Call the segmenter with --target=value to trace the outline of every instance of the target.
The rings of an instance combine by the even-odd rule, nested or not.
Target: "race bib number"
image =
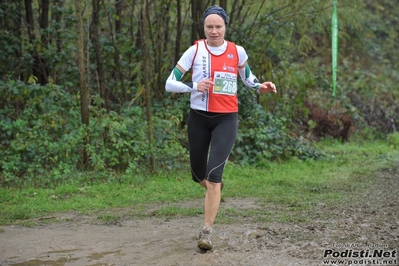
[[[221,94],[230,95],[232,96],[236,94],[237,90],[237,75],[233,73],[223,72],[215,72],[214,75],[214,80],[213,93],[216,94]]]

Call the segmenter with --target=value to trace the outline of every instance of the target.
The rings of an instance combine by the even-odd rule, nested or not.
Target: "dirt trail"
[[[215,247],[213,251],[204,253],[196,248],[196,237],[201,225],[201,217],[179,218],[170,220],[151,218],[140,220],[124,220],[115,225],[99,225],[95,216],[84,216],[68,213],[54,215],[60,222],[30,228],[18,226],[2,226],[5,232],[0,233],[0,265],[14,266],[21,265],[27,266],[48,265],[104,265],[160,265],[164,266],[183,265],[243,265],[247,266],[331,265],[346,265],[350,262],[359,264],[362,258],[366,264],[366,259],[382,265],[398,265],[397,255],[394,251],[399,252],[399,170],[390,170],[379,174],[362,189],[349,193],[346,199],[336,206],[314,206],[311,222],[291,222],[260,224],[252,221],[250,217],[244,219],[240,225],[214,225],[214,243]],[[239,199],[227,198],[220,208],[260,208],[254,199]],[[362,252],[377,250],[388,252],[386,258],[363,258],[340,255],[347,250]],[[330,250],[346,264],[332,263],[326,264],[323,262],[332,257],[322,258],[326,250]],[[202,202],[178,203],[182,206],[203,203]],[[378,265],[370,263],[366,265]]]

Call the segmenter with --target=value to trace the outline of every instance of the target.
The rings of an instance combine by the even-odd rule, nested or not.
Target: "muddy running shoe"
[[[198,244],[198,248],[202,249],[203,250],[209,250],[213,248],[213,245],[211,240],[212,236],[212,227],[206,226],[204,226],[202,231],[200,232]]]

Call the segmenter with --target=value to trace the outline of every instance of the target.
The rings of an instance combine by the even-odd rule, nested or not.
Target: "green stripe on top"
[[[249,78],[251,73],[252,73],[248,63],[247,63],[245,67],[245,75],[246,79]],[[257,85],[253,87],[253,89],[258,90],[259,86],[260,85]]]
[[[183,74],[176,66],[173,71],[174,73],[175,79],[179,81],[182,77],[183,75]]]
[[[249,68],[248,62],[245,67],[245,78],[249,78],[251,71],[250,66]]]

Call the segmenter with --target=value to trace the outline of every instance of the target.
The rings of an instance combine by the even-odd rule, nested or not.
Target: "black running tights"
[[[212,182],[219,183],[221,182],[224,169],[237,136],[238,117],[238,113],[212,113],[190,109],[190,112],[188,124],[188,134],[190,154],[190,161],[192,177],[195,182],[200,182],[205,179]]]

